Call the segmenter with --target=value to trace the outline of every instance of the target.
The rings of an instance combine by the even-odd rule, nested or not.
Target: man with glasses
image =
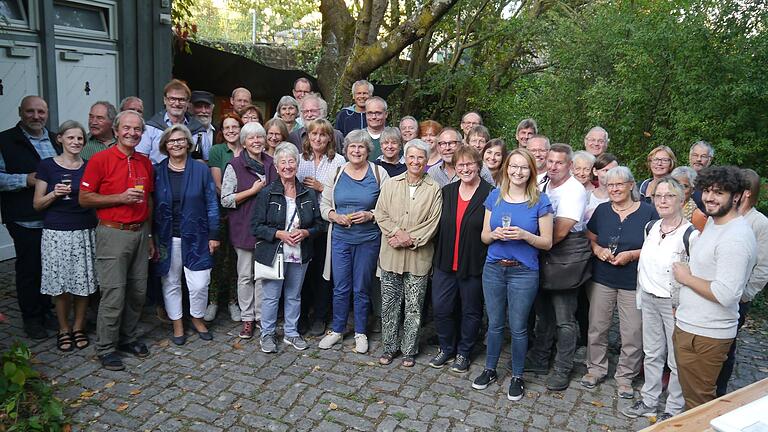
[[[96,153],[87,165],[81,182],[79,202],[82,207],[95,208],[99,222],[96,232],[96,269],[101,297],[97,319],[97,332],[96,351],[103,367],[109,370],[121,370],[125,368],[118,350],[141,358],[150,355],[146,345],[138,341],[138,323],[146,297],[149,259],[154,255],[154,245],[151,235],[151,218],[153,183],[153,169],[149,158],[134,151],[141,140],[145,122],[137,112],[128,110],[117,115],[113,126],[118,142],[109,149]]]
[[[302,77],[297,79],[294,83],[292,90],[293,96],[296,101],[301,101],[304,97],[312,92],[312,83],[306,77]]]
[[[483,124],[483,120],[479,113],[475,111],[470,111],[463,115],[460,125],[461,130],[465,138],[469,135],[469,131],[474,127]]]
[[[589,130],[584,139],[584,144],[586,151],[597,157],[606,152],[608,147],[609,139],[607,131],[598,125]]]
[[[710,143],[706,141],[701,140],[696,142],[690,147],[689,154],[689,164],[698,174],[702,169],[710,166],[714,157],[714,149]],[[701,191],[695,190],[691,197],[701,211],[704,211],[704,206],[701,195],[702,195]]]
[[[308,94],[299,101],[300,115],[304,125],[311,121],[320,118],[326,118],[327,112],[327,103],[321,97],[316,94]],[[303,143],[307,136],[306,126],[301,127],[289,133],[288,141],[296,145],[300,153],[302,152]],[[337,154],[343,154],[343,145],[344,137],[339,130],[334,129],[336,148]]]
[[[744,197],[746,183],[742,171],[735,166],[703,168],[696,178],[696,188],[701,191],[706,213],[710,217],[704,229],[691,250],[689,264],[679,262],[673,263],[674,278],[680,283],[679,304],[675,314],[676,326],[673,336],[679,379],[688,410],[716,399],[716,382],[737,333],[739,317],[739,303],[756,262],[757,249],[755,236],[746,219],[737,212]]]
[[[580,223],[587,203],[587,194],[583,186],[571,174],[573,152],[570,146],[565,144],[553,144],[547,155],[547,179],[540,186],[541,191],[547,194],[555,212],[552,249],[544,254],[540,260],[540,290],[534,305],[536,317],[535,338],[527,356],[525,370],[539,374],[546,374],[549,369],[550,354],[554,344],[555,352],[553,370],[546,381],[546,387],[553,391],[561,391],[568,388],[579,334],[575,315],[578,301],[578,290],[590,277],[589,265],[591,254],[590,246]]]
[[[463,144],[463,136],[455,129],[448,127],[443,129],[438,137],[438,151],[443,159],[428,170],[428,175],[434,179],[441,188],[447,184],[455,182],[459,180],[453,161],[453,155],[456,149]],[[482,166],[480,173],[480,177],[489,183],[494,184],[492,181],[492,175],[486,166]]]
[[[541,181],[546,176],[547,170],[547,158],[551,145],[549,140],[546,136],[540,135],[534,135],[527,139],[527,148],[534,156],[538,174],[536,180]]]
[[[358,80],[352,86],[352,95],[354,102],[352,105],[342,108],[336,116],[335,127],[345,136],[350,132],[354,130],[365,129],[368,123],[366,114],[367,102],[373,94],[374,86],[369,82],[365,80]]]
[[[184,124],[191,131],[193,138],[193,145],[202,148],[211,148],[210,138],[206,132],[206,128],[193,116],[187,110],[192,92],[185,83],[177,79],[172,79],[164,88],[164,102],[165,108],[146,122],[146,129],[141,137],[141,141],[136,147],[136,151],[148,156],[153,163],[158,163],[168,157],[159,151],[159,142],[162,134],[165,129],[175,124]]]
[[[366,129],[372,140],[373,146],[373,150],[369,155],[369,161],[376,161],[382,154],[380,139],[382,132],[386,126],[386,122],[388,115],[388,107],[386,101],[378,96],[375,96],[368,99],[365,103],[365,115],[367,124]]]

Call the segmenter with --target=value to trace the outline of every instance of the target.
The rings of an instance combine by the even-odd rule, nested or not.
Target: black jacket
[[[5,173],[10,174],[25,174],[36,172],[41,159],[34,147],[24,134],[19,123],[14,127],[0,133],[0,152],[5,163]],[[4,223],[18,221],[35,221],[42,220],[43,214],[34,210],[32,204],[34,192],[34,188],[27,187],[19,190],[0,192],[0,211]],[[56,140],[56,135],[49,131],[49,138],[57,154],[61,154],[62,149]]]
[[[258,193],[253,211],[251,229],[256,241],[254,252],[254,260],[269,266],[273,264],[275,256],[282,242],[275,235],[278,230],[285,230],[286,212],[287,205],[282,182],[279,178],[268,185]],[[301,229],[307,229],[311,235],[299,243],[301,247],[302,263],[308,262],[312,257],[314,238],[325,231],[325,223],[321,218],[318,200],[314,190],[306,187],[296,179],[296,198],[297,212]]]
[[[480,185],[471,199],[465,212],[461,222],[458,253],[459,257],[456,277],[461,278],[481,276],[487,253],[487,246],[481,240],[485,211],[483,204],[493,187],[486,180],[481,179]],[[442,209],[433,261],[434,266],[444,272],[452,273],[456,232],[456,218],[460,181],[446,185],[442,189]]]

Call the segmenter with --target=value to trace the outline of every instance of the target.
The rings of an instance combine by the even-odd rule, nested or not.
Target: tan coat
[[[406,178],[407,172],[392,178],[382,186],[380,195],[375,210],[377,222],[383,233],[379,261],[380,270],[401,274],[408,273],[418,276],[428,275],[431,269],[435,243],[431,240],[435,235],[438,227],[442,204],[441,188],[430,176],[425,175],[422,182],[417,188],[412,199]],[[413,247],[393,249],[386,241],[400,229],[408,233],[413,240]]]

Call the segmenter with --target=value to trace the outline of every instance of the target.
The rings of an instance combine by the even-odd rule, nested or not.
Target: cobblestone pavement
[[[500,382],[481,392],[471,389],[471,380],[481,372],[484,362],[483,346],[476,351],[469,374],[460,375],[430,368],[426,363],[437,348],[423,343],[415,368],[404,368],[396,362],[389,366],[377,365],[381,349],[379,337],[372,337],[369,355],[352,353],[353,339],[348,336],[341,349],[323,351],[316,348],[318,339],[310,340],[311,348],[300,353],[282,343],[276,355],[261,354],[256,338],[244,342],[237,337],[239,326],[221,314],[211,328],[216,339],[208,343],[191,334],[186,345],[179,347],[169,343],[170,326],[161,324],[148,307],[140,327],[152,355],[144,360],[126,356],[126,371],[112,372],[100,368],[92,348],[63,354],[55,348],[55,337],[38,343],[24,338],[15,297],[12,261],[0,263],[0,310],[10,316],[10,324],[0,326],[0,350],[19,338],[30,345],[38,368],[57,384],[56,394],[65,401],[75,430],[114,431],[217,431],[221,430],[318,431],[363,430],[400,431],[472,431],[477,430],[578,431],[635,431],[650,425],[648,419],[629,420],[618,412],[632,401],[616,399],[613,379],[590,391],[576,382],[584,371],[584,350],[580,349],[570,388],[560,393],[545,390],[544,377],[526,374],[527,396],[519,402],[510,402],[505,397],[510,374],[502,365],[510,358],[506,349],[499,365]],[[748,327],[742,333],[732,390],[768,376],[768,336]],[[422,341],[432,333],[428,326]],[[615,348],[610,361],[615,363]]]

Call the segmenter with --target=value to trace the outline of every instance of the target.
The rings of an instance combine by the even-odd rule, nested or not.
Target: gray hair
[[[369,103],[377,101],[383,104],[385,113],[387,110],[388,112],[388,105],[386,101],[382,98],[378,96],[373,96],[368,99],[365,101],[366,111],[368,110],[367,107]]]
[[[240,131],[240,141],[242,145],[248,137],[253,136],[260,136],[266,138],[266,132],[264,128],[260,123],[256,122],[250,122],[243,125]]]
[[[567,144],[561,143],[556,143],[551,146],[549,150],[551,152],[561,153],[566,155],[567,162],[573,162],[574,153],[571,146]]]
[[[167,147],[167,143],[173,133],[178,132],[182,132],[184,136],[187,141],[187,149],[189,150],[192,145],[192,136],[190,131],[185,125],[181,124],[174,124],[164,130],[160,138],[158,148],[161,154],[168,155]]]
[[[419,126],[418,121],[416,118],[410,115],[408,115],[403,117],[402,117],[399,122],[398,125],[402,125],[400,124],[404,123],[402,122],[407,120],[412,121],[416,123],[416,128],[418,129]]]
[[[366,80],[359,80],[354,83],[353,84],[351,89],[352,95],[354,98],[355,89],[359,86],[367,86],[370,95],[373,95],[374,91],[374,87],[371,83]]]
[[[586,162],[591,166],[593,166],[596,160],[596,157],[590,153],[584,150],[579,150],[573,154],[573,162],[581,161]]]
[[[120,103],[120,111],[125,111],[125,107],[128,103],[137,101],[142,103],[143,106],[143,100],[136,96],[128,96],[124,98],[123,98],[121,102]]]
[[[301,99],[300,108],[304,106],[307,101],[313,100],[318,102],[320,109],[320,114],[317,118],[323,118],[327,117],[327,107],[328,109],[327,103],[324,99],[317,94],[313,93],[309,93]],[[303,114],[302,117],[303,119]]]
[[[658,186],[662,184],[668,184],[672,192],[677,195],[681,202],[685,200],[685,192],[683,186],[675,179],[671,176],[666,176],[660,179],[656,183],[656,190],[658,190]]]
[[[674,169],[669,175],[674,178],[681,177],[686,177],[689,181],[692,188],[695,182],[697,175],[696,171],[692,168],[688,166],[679,166]]]
[[[346,155],[348,145],[354,143],[361,143],[365,144],[369,155],[374,152],[374,145],[369,133],[364,129],[360,129],[349,132],[345,138],[343,143],[343,147],[344,155]]]
[[[428,160],[430,156],[430,148],[429,144],[422,140],[417,138],[416,138],[407,142],[404,147],[403,154],[407,154],[407,153],[410,148],[414,148],[421,151],[425,153],[425,156]]]
[[[401,133],[399,129],[395,127],[385,127],[382,131],[379,139],[380,143],[391,140],[396,140],[401,147],[402,145],[402,138]]]
[[[293,143],[287,142],[281,142],[276,148],[274,153],[273,158],[276,164],[278,160],[282,157],[286,156],[294,159],[298,164],[299,157],[299,153],[297,147]]]
[[[107,101],[98,101],[91,105],[91,110],[94,106],[99,105],[100,105],[105,107],[107,111],[107,118],[108,118],[110,122],[114,122],[115,119],[117,115],[117,110],[114,105]]]
[[[294,106],[297,110],[298,112],[299,108],[299,105],[295,98],[291,96],[283,96],[279,101],[276,107],[276,115],[279,116],[280,111],[282,107],[287,105]]]
[[[68,120],[59,125],[57,136],[61,136],[67,131],[73,129],[79,129],[82,133],[85,140],[87,136],[86,130],[82,124],[74,120]]]
[[[606,173],[605,180],[607,185],[612,179],[620,180],[624,182],[631,182],[634,184],[633,189],[631,193],[631,197],[633,201],[639,201],[639,192],[633,175],[631,171],[628,167],[624,166],[618,166],[611,169]]]
[[[606,142],[606,147],[609,142],[609,135],[607,131],[603,128],[599,126],[595,126],[590,129],[587,133],[587,135],[592,132],[595,131],[600,132],[604,134],[604,138]]]
[[[689,153],[697,146],[705,147],[710,157],[714,157],[714,149],[711,143],[708,142],[703,140],[699,140],[692,145],[689,150]]]
[[[142,115],[138,112],[134,110],[125,110],[117,114],[114,120],[113,125],[113,129],[116,133],[119,128],[120,122],[124,116],[129,115],[134,115],[138,117],[140,121],[142,131],[146,130],[145,129],[145,122]]]
[[[516,129],[516,133],[523,129],[533,129],[535,135],[536,134],[538,133],[538,128],[537,124],[535,120],[531,118],[526,118],[521,121],[518,125]]]

